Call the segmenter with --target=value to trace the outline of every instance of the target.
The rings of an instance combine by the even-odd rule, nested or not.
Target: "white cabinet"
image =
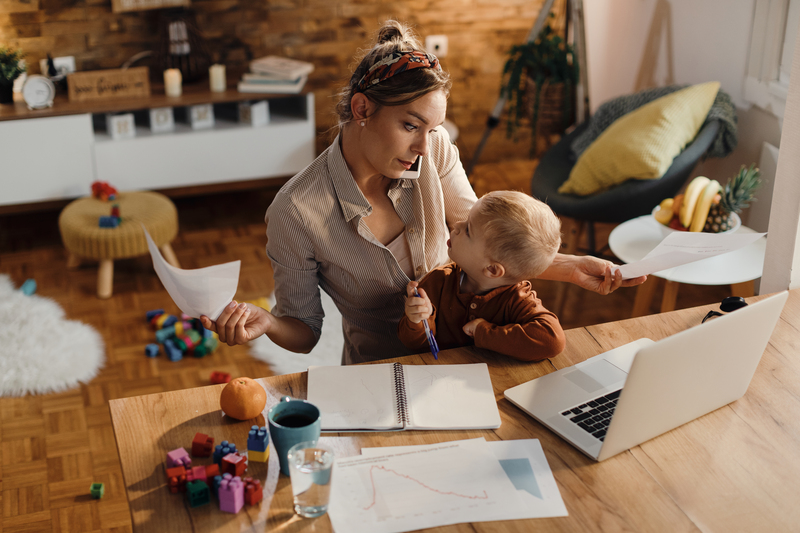
[[[136,132],[133,138],[114,140],[102,127],[105,121],[104,113],[0,121],[0,154],[5,162],[0,175],[0,205],[5,205],[71,198],[89,194],[91,182],[98,180],[108,182],[119,190],[163,189],[276,177],[288,177],[300,171],[313,161],[315,154],[314,94],[299,94],[269,97],[269,123],[258,127],[238,121],[238,101],[214,103],[215,121],[213,128],[196,130],[186,123],[176,121],[174,131],[153,134],[147,124],[148,110],[137,110]]]

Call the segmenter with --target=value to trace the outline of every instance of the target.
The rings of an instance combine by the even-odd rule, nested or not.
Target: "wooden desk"
[[[606,461],[596,464],[502,398],[505,389],[644,336],[658,339],[698,324],[711,305],[567,331],[567,351],[549,361],[528,365],[472,348],[443,351],[437,362],[428,356],[411,356],[400,360],[407,364],[488,363],[503,423],[498,430],[345,434],[323,437],[340,456],[357,455],[361,447],[431,443],[483,436],[488,440],[539,438],[569,513],[569,517],[520,521],[491,522],[449,526],[435,531],[597,531],[797,531],[800,527],[800,458],[800,357],[800,289],[793,291],[748,391],[744,398]],[[232,423],[222,416],[217,403],[221,385],[109,401],[135,531],[330,531],[328,515],[315,519],[300,519],[292,513],[290,479],[278,475],[277,459],[272,452],[268,467],[255,462],[247,473],[265,481],[264,502],[234,515],[221,512],[214,503],[193,510],[184,504],[184,496],[169,494],[163,467],[166,452],[180,446],[188,448],[196,431],[244,445],[251,422]],[[285,394],[305,398],[306,374],[300,373],[260,380],[268,392],[268,408]]]

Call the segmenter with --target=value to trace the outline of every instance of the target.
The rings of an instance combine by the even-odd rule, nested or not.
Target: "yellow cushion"
[[[614,122],[585,150],[574,166],[567,181],[559,187],[558,192],[563,194],[588,195],[603,191],[631,179],[657,179],[664,175],[677,155],[693,140],[703,123],[714,101],[720,86],[719,82],[708,82],[683,89],[657,99],[623,116]]]

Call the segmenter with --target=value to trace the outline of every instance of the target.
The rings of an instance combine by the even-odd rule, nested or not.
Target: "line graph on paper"
[[[430,486],[411,476],[400,473],[392,469],[377,465],[371,465],[368,471],[372,488],[372,500],[368,506],[363,509],[368,510],[374,506],[378,502],[376,482],[374,474],[375,470],[393,474],[398,477],[417,483],[420,487],[426,489],[435,494],[446,496],[452,496],[469,500],[488,500],[488,493],[484,490],[479,494],[473,495],[469,495],[451,491],[443,491]]]

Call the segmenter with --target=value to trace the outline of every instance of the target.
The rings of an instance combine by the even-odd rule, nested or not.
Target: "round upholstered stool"
[[[177,210],[171,200],[161,193],[143,192],[120,192],[113,201],[104,201],[91,197],[81,198],[70,203],[62,211],[59,218],[59,227],[63,243],[69,254],[67,268],[78,267],[82,259],[99,260],[97,293],[99,298],[110,298],[113,290],[113,261],[148,254],[148,247],[142,225],[143,224],[167,261],[177,268],[179,264],[170,244],[177,234],[178,228]],[[117,227],[99,227],[100,216],[110,216],[113,204],[118,204],[121,220]]]

